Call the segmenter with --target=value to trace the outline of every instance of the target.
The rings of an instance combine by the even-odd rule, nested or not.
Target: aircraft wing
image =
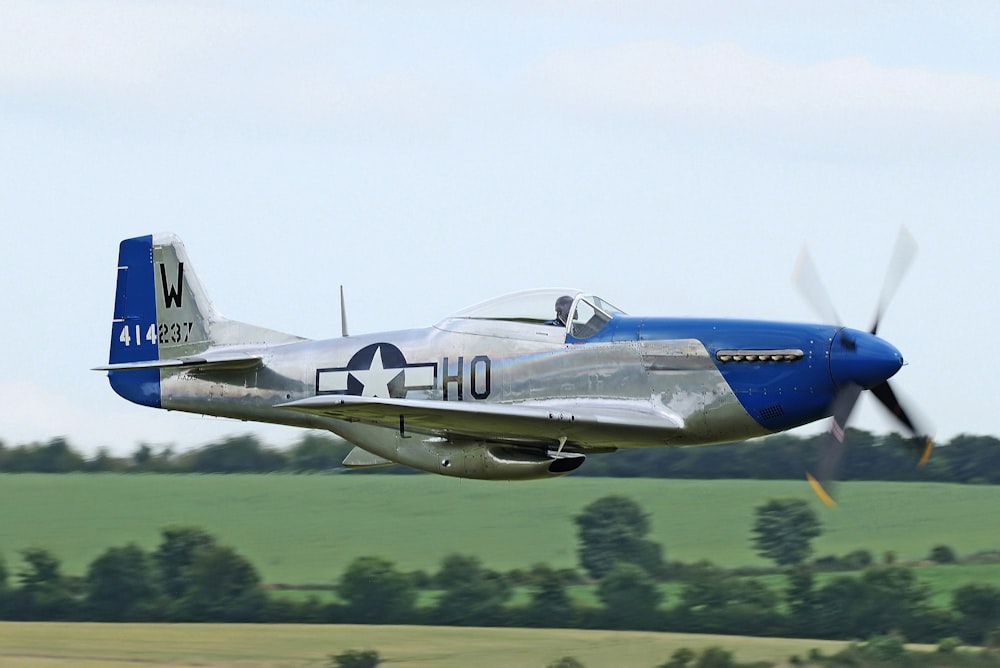
[[[683,428],[683,422],[677,417],[655,409],[648,401],[566,400],[527,401],[515,403],[455,402],[432,400],[391,399],[348,395],[321,395],[278,405],[279,407],[334,419],[358,422],[419,433],[496,441],[553,445],[565,436],[568,442],[585,447],[606,447],[642,432],[648,437],[653,433],[671,432]]]

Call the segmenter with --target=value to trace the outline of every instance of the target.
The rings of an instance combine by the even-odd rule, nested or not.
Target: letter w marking
[[[177,279],[175,285],[169,285],[165,265],[161,264],[160,269],[162,289],[166,308],[171,308],[173,304],[180,308],[182,304],[183,282],[183,262],[178,262]]]

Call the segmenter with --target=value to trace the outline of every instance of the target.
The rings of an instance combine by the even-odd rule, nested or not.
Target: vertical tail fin
[[[110,383],[118,394],[131,401],[160,408],[160,366],[156,362],[181,358],[199,354],[211,348],[278,344],[304,340],[298,337],[226,319],[218,314],[194,271],[181,240],[172,234],[158,234],[123,240],[120,245],[114,315],[110,343],[109,366],[120,366],[109,370]]]
[[[115,304],[110,344],[109,364],[132,364],[172,358],[202,351],[211,345],[209,334],[210,322],[219,318],[187,259],[186,250],[178,237],[165,234],[127,239],[120,242]],[[109,371],[109,380],[116,393],[129,400],[146,406],[161,407],[160,369],[154,367]]]
[[[211,346],[210,330],[212,322],[220,319],[204,291],[188,259],[182,241],[173,235],[157,235],[126,239],[120,243],[115,308],[109,359],[111,364],[167,359],[200,352]]]

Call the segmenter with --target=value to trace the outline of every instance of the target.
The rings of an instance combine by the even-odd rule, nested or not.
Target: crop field
[[[873,482],[841,484],[839,508],[829,511],[814,500],[806,484],[792,481],[713,481],[583,478],[514,483],[470,481],[431,476],[266,475],[153,475],[80,474],[62,475],[0,475],[0,552],[14,572],[19,550],[34,546],[47,548],[62,560],[64,573],[83,574],[88,564],[107,548],[132,542],[154,550],[166,525],[200,525],[253,561],[267,583],[331,583],[355,556],[376,555],[391,559],[400,569],[436,570],[443,556],[457,552],[479,556],[486,566],[499,570],[528,567],[541,561],[560,568],[577,566],[575,517],[587,503],[615,493],[635,499],[652,517],[652,539],[664,545],[667,559],[687,562],[705,558],[726,567],[770,565],[754,553],[750,541],[754,507],[773,497],[797,497],[813,501],[823,524],[823,535],[814,542],[817,556],[869,549],[877,559],[890,550],[901,560],[920,560],[937,544],[949,544],[960,556],[1000,548],[992,509],[1000,508],[1000,487]],[[996,582],[1000,573],[996,567],[960,566],[934,570],[945,579],[966,578],[972,568]]]
[[[79,668],[102,666],[201,666],[205,667],[328,666],[328,657],[350,650],[375,649],[386,664],[397,668],[522,667],[538,668],[565,656],[574,656],[590,668],[651,668],[668,660],[673,651],[683,646],[698,651],[714,645],[731,650],[738,661],[773,661],[785,666],[792,655],[805,656],[813,647],[832,655],[848,643],[831,641],[629,632],[497,628],[493,629],[399,626],[237,625],[43,623],[0,623],[0,665],[41,668],[69,665]]]

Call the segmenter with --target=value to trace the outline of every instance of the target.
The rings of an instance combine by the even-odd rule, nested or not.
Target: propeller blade
[[[811,471],[806,474],[809,484],[823,503],[829,507],[837,505],[832,493],[844,449],[845,432],[849,418],[864,388],[856,384],[849,384],[842,387],[835,396],[831,407],[832,423],[821,444],[821,452],[815,476]],[[886,273],[870,333],[876,336],[882,318],[916,255],[917,244],[905,226],[901,229]],[[793,282],[809,303],[825,322],[839,326],[841,321],[807,249],[803,247],[793,277]],[[909,411],[905,409],[886,380],[871,388],[878,401],[913,435],[921,437],[915,447],[919,466],[925,465],[933,447],[933,440],[918,428]],[[848,355],[857,349],[857,342],[846,330],[838,338],[843,349],[837,354]]]
[[[916,435],[918,431],[916,427],[894,393],[888,381],[885,381],[871,388],[872,393],[889,412],[903,425],[904,425],[911,435]]]
[[[841,321],[811,257],[806,247],[803,247],[793,273],[793,282],[805,299],[824,322],[839,325]]]
[[[827,507],[836,507],[836,502],[833,497],[833,482],[836,477],[844,449],[844,442],[847,422],[860,396],[862,388],[852,383],[841,389],[835,397],[833,405],[833,417],[830,430],[826,434],[821,445],[821,454],[816,476],[807,471],[807,479],[814,492]]]
[[[916,255],[917,243],[904,225],[900,231],[884,281],[872,327],[869,332],[876,334],[882,317],[897,289]]]
[[[873,394],[885,408],[915,437],[920,437],[920,441],[915,447],[915,452],[918,456],[918,466],[923,466],[927,462],[933,448],[933,438],[924,430],[918,428],[907,410],[903,407],[888,381],[884,382],[870,389]]]

